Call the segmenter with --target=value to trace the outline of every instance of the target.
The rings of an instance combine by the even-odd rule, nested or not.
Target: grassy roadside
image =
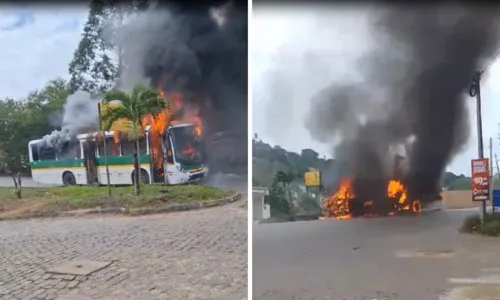
[[[169,204],[173,204],[177,203],[182,204],[192,203],[210,200],[215,200],[230,196],[232,192],[208,186],[197,185],[162,186],[156,185],[145,185],[141,187],[141,196],[134,195],[132,186],[122,187],[112,187],[112,196],[108,197],[108,191],[107,187],[78,186],[66,187],[34,188],[23,188],[22,193],[22,199],[17,199],[13,188],[0,188],[0,218],[14,218],[23,214],[67,211],[74,210],[99,208],[122,207],[127,209],[149,207],[160,207]]]
[[[466,218],[463,223],[459,231],[463,233],[479,234],[487,236],[493,236],[497,237],[500,236],[500,214],[496,213],[494,214],[487,214],[484,219],[484,222],[482,222],[479,215],[472,215]]]

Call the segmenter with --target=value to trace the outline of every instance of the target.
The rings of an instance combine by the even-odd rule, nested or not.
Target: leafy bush
[[[500,214],[489,214],[484,217],[484,221],[482,224],[480,217],[477,215],[470,216],[465,219],[460,229],[460,232],[469,233],[477,233],[488,236],[500,236]]]
[[[492,236],[500,236],[500,220],[493,220],[488,222],[487,223],[486,221],[482,227],[482,233],[483,235]]]
[[[475,233],[481,231],[481,220],[479,215],[473,215],[466,217],[459,231],[465,233]]]
[[[274,183],[269,190],[269,194],[266,198],[267,202],[270,206],[271,211],[271,215],[281,219],[285,219],[289,216],[291,209],[290,205],[285,195],[285,190],[278,183]]]

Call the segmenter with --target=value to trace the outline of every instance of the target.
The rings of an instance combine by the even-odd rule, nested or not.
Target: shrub
[[[485,222],[483,226],[482,227],[482,232],[480,232],[484,235],[491,236],[500,236],[500,220],[492,220]]]
[[[469,233],[478,233],[489,236],[500,236],[500,214],[489,214],[484,217],[484,221],[482,224],[480,217],[477,215],[470,216],[465,219],[460,229],[460,232]]]
[[[481,220],[479,215],[472,215],[465,218],[465,219],[460,229],[460,232],[467,233],[476,233],[481,231]]]

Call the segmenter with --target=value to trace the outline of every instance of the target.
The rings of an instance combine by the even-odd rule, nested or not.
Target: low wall
[[[481,202],[472,202],[472,190],[465,190],[463,191],[443,191],[443,198],[442,205],[444,209],[452,209],[467,208],[471,208],[478,207]],[[488,206],[491,205],[489,201],[487,203]]]

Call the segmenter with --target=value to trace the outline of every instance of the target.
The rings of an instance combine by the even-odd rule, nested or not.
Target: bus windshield
[[[175,160],[181,164],[185,165],[196,164],[200,164],[205,162],[205,156],[202,143],[201,138],[196,135],[194,131],[195,127],[191,125],[189,126],[174,127],[169,130],[175,152]]]

